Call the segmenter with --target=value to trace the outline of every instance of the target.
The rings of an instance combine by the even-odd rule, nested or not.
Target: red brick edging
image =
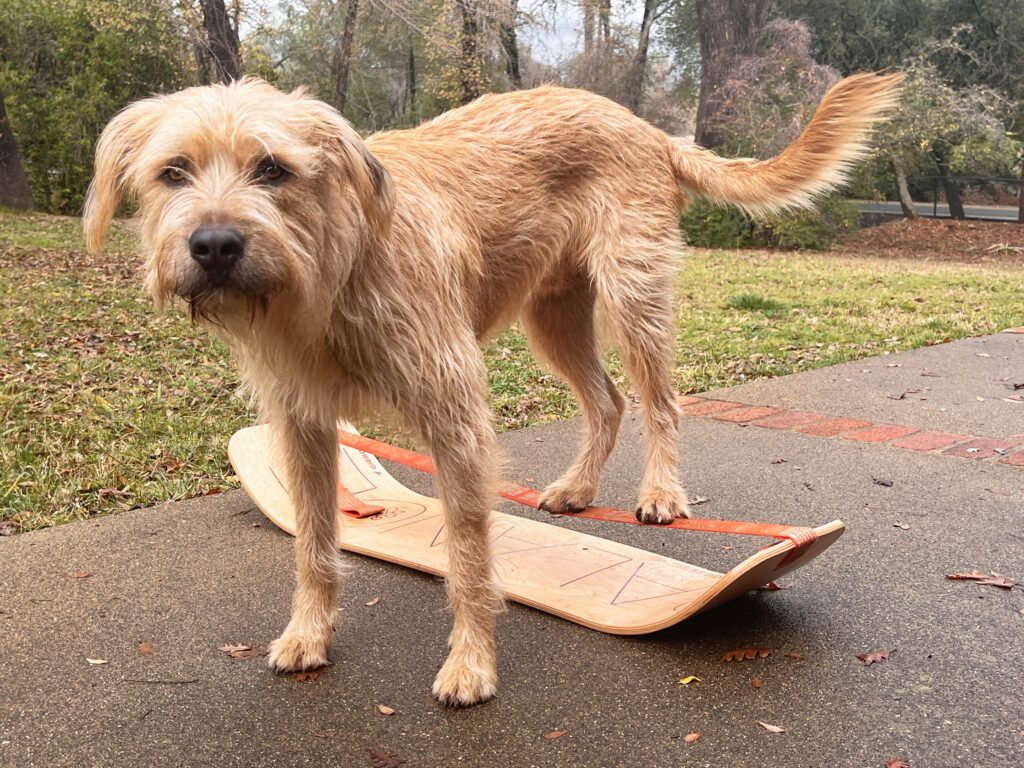
[[[984,461],[999,456],[999,463],[1024,468],[1024,440],[986,438],[892,424],[876,424],[865,420],[837,417],[770,406],[755,406],[741,403],[694,396],[682,395],[678,400],[686,416],[703,417],[725,422],[791,431],[814,436],[839,438],[866,443],[886,444],[902,449]],[[1006,331],[1024,333],[1024,328]]]

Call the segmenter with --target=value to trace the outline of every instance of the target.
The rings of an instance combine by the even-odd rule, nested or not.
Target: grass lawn
[[[181,311],[156,314],[139,287],[129,228],[116,226],[112,246],[103,258],[86,256],[77,218],[0,213],[0,529],[26,530],[237,486],[225,454],[228,436],[253,418],[235,392],[238,381],[223,345],[191,326]],[[892,351],[1023,325],[1024,270],[994,266],[924,263],[785,253],[699,251],[685,258],[678,275],[676,386],[682,392],[702,391],[762,376],[775,376]],[[521,332],[512,328],[487,347],[492,398],[499,428],[509,429],[576,414],[575,402],[564,386],[534,363]],[[608,356],[614,378],[628,387],[615,355]]]

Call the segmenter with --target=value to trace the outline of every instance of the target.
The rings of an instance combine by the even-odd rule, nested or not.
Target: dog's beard
[[[241,320],[250,327],[255,324],[257,318],[267,316],[271,297],[267,292],[251,295],[226,292],[223,288],[211,288],[190,293],[183,296],[188,308],[191,321],[196,325],[204,323],[225,328],[228,320]]]
[[[226,329],[230,326],[242,325],[251,327],[258,318],[267,316],[272,298],[283,288],[278,282],[269,280],[258,274],[250,267],[240,268],[226,278],[213,280],[195,266],[189,265],[167,289],[166,298],[178,297],[186,303],[191,320],[195,325],[204,323]]]
[[[257,258],[247,256],[227,275],[217,276],[208,274],[192,261],[190,256],[184,255],[179,257],[173,278],[163,293],[165,298],[177,297],[185,301],[192,321],[197,324],[204,322],[221,327],[243,323],[251,326],[258,318],[267,315],[272,298],[283,289],[284,285],[280,276],[271,275],[259,267]]]

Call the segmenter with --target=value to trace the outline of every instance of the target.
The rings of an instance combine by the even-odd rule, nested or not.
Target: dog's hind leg
[[[689,517],[688,498],[678,479],[678,450],[679,408],[670,375],[670,363],[673,358],[673,273],[676,256],[680,248],[678,231],[673,223],[661,241],[643,237],[630,238],[621,250],[598,268],[595,281],[599,312],[611,332],[633,386],[640,396],[645,428],[645,459],[636,515],[640,521],[666,524],[676,517]]]
[[[297,568],[297,586],[294,594],[291,620],[281,636],[270,645],[269,665],[280,672],[317,668],[326,665],[335,616],[340,562],[336,536],[338,451],[336,426],[332,423],[315,423],[286,418],[272,422],[279,456],[284,461],[289,489],[296,511],[297,527],[295,545]]]
[[[406,413],[426,441],[436,465],[439,495],[444,509],[444,535],[448,558],[447,590],[454,617],[449,642],[450,653],[433,683],[433,694],[447,706],[467,706],[488,700],[496,693],[497,677],[494,637],[495,616],[502,603],[494,578],[489,529],[496,476],[496,442],[486,399],[485,374],[477,345],[469,338],[463,347],[442,352],[447,364],[437,381],[425,376],[423,389],[409,403],[415,403],[414,413]]]
[[[581,511],[593,501],[603,467],[613,447],[625,405],[625,400],[608,375],[600,361],[594,325],[594,292],[589,280],[580,275],[574,277],[568,287],[539,295],[533,299],[522,314],[521,318],[528,337],[536,353],[552,367],[572,388],[582,408],[586,425],[584,443],[576,460],[560,478],[546,488],[541,500],[541,508],[554,513]]]

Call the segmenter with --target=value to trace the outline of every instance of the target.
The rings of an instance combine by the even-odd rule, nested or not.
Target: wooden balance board
[[[724,574],[578,531],[507,514],[493,512],[491,526],[492,549],[499,583],[508,598],[603,632],[624,635],[647,633],[662,629],[763,586],[816,557],[844,533],[844,524],[837,520],[814,529],[708,520],[677,520],[669,527],[771,536],[781,540],[760,550]],[[338,457],[340,470],[338,547],[441,576],[446,572],[445,526],[440,500],[415,493],[394,479],[372,453],[351,446],[368,447],[378,454],[432,472],[430,459],[355,435],[350,426],[340,424]],[[241,430],[230,439],[228,454],[244,489],[269,519],[291,535],[296,531],[295,513],[278,462],[274,461],[269,428],[264,425]],[[504,483],[501,494],[536,507],[537,491]],[[631,512],[592,508],[579,516],[636,523]]]

